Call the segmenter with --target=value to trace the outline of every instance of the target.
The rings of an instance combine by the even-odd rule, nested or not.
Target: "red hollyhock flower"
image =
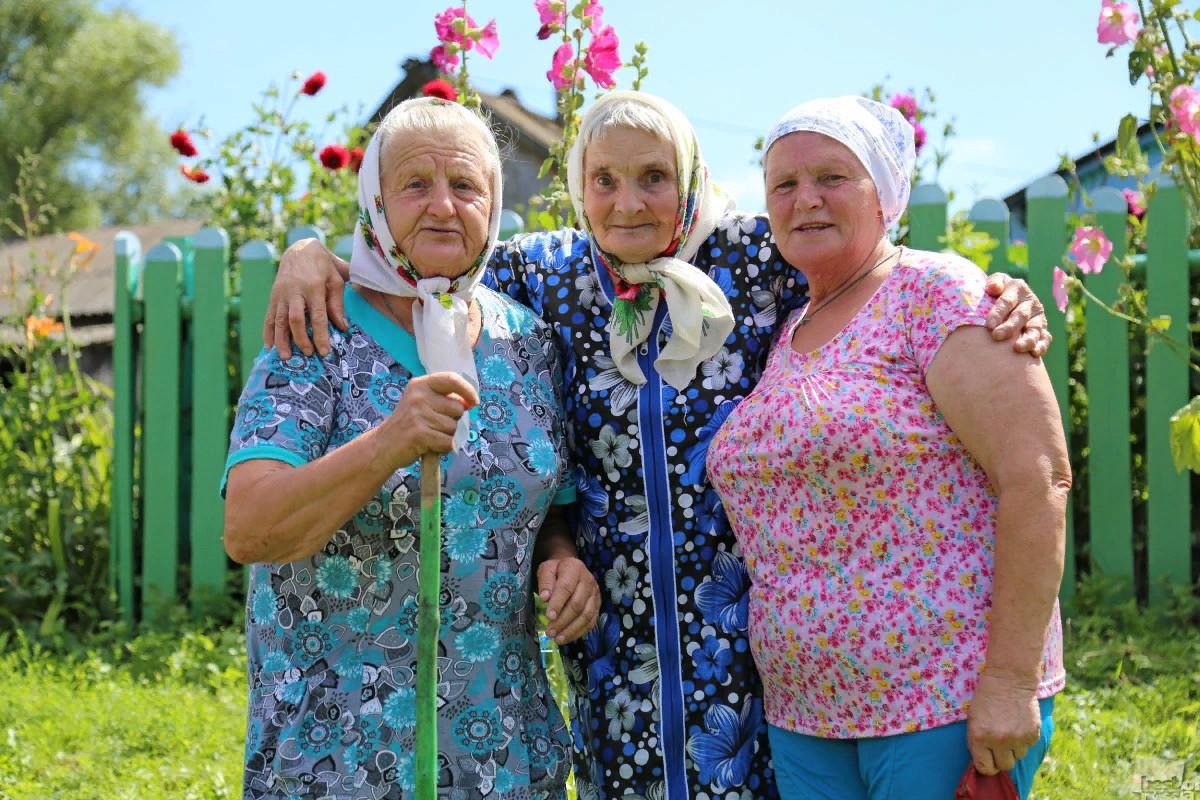
[[[311,96],[316,94],[326,85],[326,74],[322,71],[318,70],[311,74],[305,81],[301,89],[302,93]]]
[[[344,147],[340,145],[328,145],[319,152],[319,159],[324,167],[332,171],[335,171],[346,167],[350,160],[350,152]]]
[[[206,183],[210,178],[207,172],[199,166],[189,167],[185,165],[180,165],[180,170],[184,177],[193,182],[200,184]]]
[[[348,165],[350,169],[356,173],[359,172],[364,156],[364,149],[359,147],[350,148],[349,155],[349,161]]]
[[[457,93],[455,87],[449,82],[443,79],[433,79],[422,86],[421,95],[428,97],[437,97],[449,101],[457,101]]]
[[[198,152],[192,141],[187,131],[179,129],[170,135],[170,142],[173,148],[181,155],[185,157],[191,157],[197,155]]]

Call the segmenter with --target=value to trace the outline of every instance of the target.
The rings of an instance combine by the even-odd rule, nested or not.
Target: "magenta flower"
[[[910,94],[904,93],[897,93],[892,96],[889,101],[891,106],[899,111],[911,122],[916,120],[919,109],[915,97]]]
[[[1128,213],[1140,219],[1146,214],[1146,208],[1144,204],[1144,198],[1138,191],[1128,188],[1124,188],[1122,193],[1127,203]]]
[[[616,85],[612,73],[622,65],[618,51],[619,41],[612,26],[607,26],[595,33],[585,55],[583,67],[599,87],[611,89]]]
[[[913,119],[912,124],[914,131],[915,152],[919,153],[925,144],[927,139],[927,133],[921,123]]]
[[[452,52],[444,45],[438,45],[431,50],[430,55],[431,60],[436,67],[443,73],[448,74],[452,72],[457,68],[459,61],[457,52]]]
[[[1076,229],[1073,240],[1068,251],[1078,265],[1080,270],[1086,274],[1099,274],[1113,250],[1112,244],[1101,229],[1091,226],[1084,226]]]
[[[599,0],[590,0],[584,11],[584,25],[594,34],[600,33],[602,26],[602,16],[604,10]]]
[[[1128,3],[1118,2],[1111,0],[1102,0],[1102,6],[1097,27],[1098,42],[1102,44],[1111,44],[1115,46],[1126,44],[1136,38],[1140,32],[1138,15]]]
[[[557,91],[570,87],[574,79],[576,67],[574,60],[574,51],[570,42],[564,42],[556,51],[554,55],[551,69],[545,74]]]
[[[470,45],[465,40],[465,33],[461,24],[455,22],[464,16],[464,10],[460,7],[449,7],[439,14],[435,15],[434,21],[436,36],[441,43],[453,42],[461,46],[465,49],[470,49]],[[468,27],[474,27],[474,22],[468,15],[464,23]]]
[[[1061,312],[1065,312],[1069,299],[1066,284],[1068,275],[1060,268],[1056,266],[1053,271],[1052,293],[1057,307]]]
[[[477,31],[472,31],[472,36],[481,54],[490,59],[493,57],[499,46],[499,41],[496,26],[496,21],[493,19],[488,22],[484,28]]]
[[[539,22],[544,26],[555,26],[559,29],[566,24],[566,4],[564,0],[534,0],[534,5],[539,15]]]
[[[1200,90],[1186,85],[1179,85],[1171,92],[1169,107],[1175,123],[1183,133],[1191,136],[1200,144]]]

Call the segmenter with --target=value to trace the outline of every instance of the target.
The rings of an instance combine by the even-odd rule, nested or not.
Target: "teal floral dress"
[[[469,440],[464,450],[444,457],[441,625],[438,653],[439,797],[454,798],[562,798],[570,763],[570,737],[549,689],[534,628],[531,577],[535,541],[551,503],[570,503],[574,497],[561,410],[559,361],[554,333],[526,308],[483,287],[477,293],[484,325],[475,353],[482,402],[471,411]],[[420,462],[394,473],[371,500],[312,557],[282,564],[255,563],[250,571],[246,622],[250,689],[243,797],[248,798],[406,798],[412,795],[414,772],[416,630]],[[410,379],[423,373],[413,339],[346,287],[349,332],[331,331],[332,352],[326,357],[296,355],[283,362],[273,349],[260,355],[239,403],[226,469],[251,459],[273,459],[300,467],[382,423],[395,407]]]

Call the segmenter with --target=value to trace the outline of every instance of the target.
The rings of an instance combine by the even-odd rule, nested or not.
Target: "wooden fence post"
[[[123,231],[118,233],[115,242],[115,263],[113,365],[114,447],[110,524],[110,585],[116,594],[122,620],[131,627],[135,619],[133,526],[135,514],[133,504],[134,478],[134,432],[136,424],[136,375],[137,363],[134,353],[135,326],[134,311],[134,288],[141,268],[141,244],[134,234]]]
[[[1090,539],[1093,563],[1103,574],[1127,582],[1120,597],[1133,596],[1134,584],[1132,533],[1132,483],[1130,431],[1129,355],[1127,322],[1090,305],[1086,312],[1088,415]],[[1084,276],[1085,286],[1101,300],[1111,305],[1117,300],[1119,286],[1125,277],[1117,264],[1124,257],[1126,246],[1127,202],[1119,191],[1110,187],[1102,187],[1091,194],[1099,225],[1113,245],[1112,254],[1101,273]]]
[[[1059,175],[1050,175],[1035,182],[1026,189],[1028,264],[1028,280],[1032,288],[1047,306],[1048,328],[1055,340],[1043,358],[1058,400],[1064,432],[1070,438],[1068,343],[1065,315],[1054,307],[1052,290],[1053,268],[1060,265],[1067,246],[1064,225],[1068,187]],[[1074,520],[1068,504],[1066,526],[1066,558],[1060,597],[1065,603],[1073,597],[1076,582]]]
[[[1146,453],[1149,491],[1148,506],[1148,568],[1150,601],[1160,605],[1167,599],[1167,584],[1187,588],[1191,582],[1191,524],[1190,473],[1175,471],[1170,450],[1169,417],[1189,400],[1189,371],[1188,362],[1160,342],[1150,345],[1146,358]],[[1167,334],[1182,347],[1190,346],[1189,323],[1189,267],[1187,246],[1189,227],[1186,205],[1178,186],[1166,179],[1162,179],[1148,209],[1146,271],[1147,307],[1150,317],[1169,316],[1171,324]]]
[[[988,272],[1011,272],[1007,254],[1010,237],[1010,216],[1008,208],[1002,201],[994,199],[981,199],[975,203],[968,214],[968,220],[972,222],[976,230],[987,234],[998,243],[996,248],[991,251],[991,260],[989,264]]]
[[[274,249],[269,243],[260,240],[244,243],[237,252],[240,273],[239,336],[241,372],[239,378],[239,384],[243,385],[248,377],[257,356],[262,349],[261,332],[277,264],[277,259]]]
[[[144,277],[144,342],[143,397],[144,413],[142,458],[144,481],[142,535],[143,617],[155,616],[175,602],[179,538],[179,478],[180,336],[181,332],[180,281],[183,257],[179,249],[171,243],[161,243],[147,253]]]
[[[220,228],[204,228],[195,235],[194,291],[191,322],[193,348],[192,407],[192,463],[190,515],[191,601],[192,611],[202,611],[205,604],[223,591],[227,572],[227,561],[222,542],[223,504],[219,489],[228,443],[228,391],[226,349],[228,337],[227,301],[229,238]]]
[[[938,238],[945,236],[947,225],[947,195],[937,184],[920,184],[912,190],[909,207],[909,245],[913,248],[940,252],[945,246]]]

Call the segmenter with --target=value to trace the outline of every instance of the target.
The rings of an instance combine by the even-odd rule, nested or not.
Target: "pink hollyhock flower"
[[[927,133],[921,123],[914,120],[913,119],[912,124],[914,131],[915,152],[919,153],[926,143],[927,137]]]
[[[618,50],[619,46],[619,41],[612,26],[606,26],[594,35],[584,57],[584,70],[590,75],[597,85],[606,88],[613,88],[616,84],[611,74],[622,65]]]
[[[574,52],[572,45],[565,41],[556,51],[554,55],[551,68],[546,74],[548,79],[557,91],[570,87],[574,79],[575,67],[573,60]]]
[[[1117,46],[1125,44],[1136,38],[1140,32],[1138,25],[1139,16],[1128,3],[1118,2],[1111,0],[1103,0],[1101,11],[1097,27],[1098,42],[1102,44],[1111,44]]]
[[[1060,268],[1056,266],[1053,271],[1052,293],[1057,307],[1061,312],[1065,312],[1069,299],[1066,285],[1067,277],[1067,273]]]
[[[1180,85],[1171,92],[1169,105],[1174,121],[1182,132],[1191,136],[1200,144],[1200,90],[1186,85]]]
[[[472,31],[472,38],[477,46],[481,54],[490,59],[493,57],[499,46],[499,41],[497,33],[496,22],[492,18],[482,30]]]
[[[445,45],[438,45],[431,50],[430,57],[433,64],[442,72],[447,74],[452,72],[457,68],[459,61],[457,52],[450,52]]]
[[[318,70],[311,74],[305,81],[301,88],[301,92],[306,95],[312,96],[318,93],[326,84],[326,74],[322,71]]]
[[[556,26],[560,28],[566,24],[566,4],[564,0],[534,0],[534,5],[539,15],[539,22],[544,26]]]
[[[1145,215],[1146,211],[1143,196],[1135,190],[1128,188],[1124,188],[1122,193],[1127,203],[1128,213],[1140,219]]]
[[[902,113],[910,122],[915,121],[919,110],[915,97],[910,94],[904,93],[896,93],[890,99],[890,105]]]
[[[464,16],[463,7],[453,6],[434,16],[435,35],[441,43],[452,42],[460,45],[465,49],[470,49],[469,44],[464,41],[464,34],[459,25],[455,22]],[[465,20],[465,25],[471,28],[475,27],[473,20],[468,15]]]
[[[1078,265],[1080,270],[1086,274],[1099,274],[1113,250],[1112,244],[1101,229],[1091,226],[1084,226],[1076,229],[1073,240],[1068,251]]]
[[[600,33],[602,26],[602,17],[604,10],[599,0],[590,0],[584,12],[584,25],[594,34]]]

